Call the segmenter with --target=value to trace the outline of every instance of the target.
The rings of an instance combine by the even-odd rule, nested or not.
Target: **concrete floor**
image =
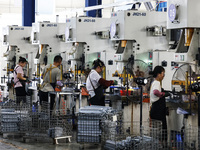
[[[23,142],[22,138],[12,138],[3,138],[2,134],[0,137],[0,150],[78,150],[83,148],[83,145],[76,143],[74,138],[72,138],[72,142],[71,143],[67,143],[63,140],[62,139],[58,145],[54,145],[52,140],[52,143],[51,140],[48,142],[42,143],[45,142],[40,140],[36,141],[32,139],[30,140],[26,140],[26,142]],[[90,144],[84,144],[84,149],[87,150],[101,150],[100,145]]]

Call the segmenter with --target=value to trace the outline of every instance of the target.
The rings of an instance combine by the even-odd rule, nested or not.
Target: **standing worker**
[[[63,85],[61,81],[61,72],[59,68],[57,68],[61,65],[62,61],[62,57],[58,55],[54,57],[54,63],[52,64],[47,65],[44,69],[42,74],[43,80],[43,82],[40,89],[39,94],[40,99],[40,103],[42,106],[42,101],[47,102],[48,102],[48,92],[52,92],[56,90],[55,89],[56,85],[61,86]],[[56,95],[52,94],[50,96],[50,110],[53,110],[53,106],[55,102],[55,96]]]
[[[91,97],[90,100],[90,104],[92,105],[96,105],[105,106],[105,97],[103,91],[103,89],[105,89],[112,85],[115,82],[113,81],[108,81],[102,78],[99,74],[103,71],[103,67],[105,67],[104,63],[99,59],[98,59],[93,62],[93,68],[90,72],[87,78],[86,85],[87,90],[88,90]]]
[[[156,66],[153,71],[153,74],[154,80],[151,85],[150,92],[150,103],[152,104],[150,112],[150,116],[152,120],[153,119],[157,120],[162,121],[162,127],[164,130],[162,137],[163,139],[161,140],[166,141],[167,139],[167,130],[166,113],[167,111],[166,106],[165,97],[170,96],[170,93],[166,92],[162,92],[161,87],[161,83],[165,75],[165,69],[161,66]]]
[[[16,93],[16,103],[19,105],[22,100],[24,104],[25,102],[26,104],[26,97],[27,93],[25,89],[25,84],[28,79],[29,78],[25,78],[24,71],[23,72],[23,67],[25,67],[27,63],[27,60],[25,58],[21,57],[19,57],[19,63],[15,66],[14,71],[14,86]]]

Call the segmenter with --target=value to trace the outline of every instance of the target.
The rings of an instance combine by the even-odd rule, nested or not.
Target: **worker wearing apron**
[[[25,89],[25,83],[27,80],[27,79],[24,74],[23,67],[25,67],[27,63],[26,59],[22,57],[19,57],[19,63],[15,66],[14,71],[14,86],[16,93],[16,103],[19,104],[20,104],[20,103],[22,100],[24,104],[26,101],[26,97],[27,93]]]
[[[164,132],[162,136],[162,139],[166,141],[167,139],[167,130],[166,113],[166,106],[165,97],[169,96],[171,95],[167,92],[162,92],[161,85],[161,83],[165,75],[165,69],[161,66],[156,66],[154,69],[153,74],[154,80],[151,85],[150,92],[150,101],[152,105],[151,107],[150,114],[151,119],[162,121],[162,127],[164,130]]]
[[[40,89],[39,94],[40,100],[40,104],[43,105],[43,101],[46,102],[48,102],[48,92],[52,92],[56,90],[55,89],[56,85],[61,86],[63,85],[61,81],[61,72],[59,68],[57,68],[61,65],[62,61],[62,57],[58,55],[54,57],[54,63],[52,64],[47,65],[44,69],[42,74],[43,80],[43,82]],[[52,94],[50,96],[50,110],[53,110],[53,108],[55,101],[55,96],[56,95]]]
[[[103,70],[103,67],[105,67],[104,63],[99,59],[98,59],[93,62],[93,68],[90,72],[87,78],[86,85],[86,87],[89,92],[91,98],[89,100],[91,105],[96,105],[105,106],[105,98],[103,90],[107,88],[113,84],[114,83],[111,79],[111,81],[108,81],[104,79],[100,76],[100,74]]]

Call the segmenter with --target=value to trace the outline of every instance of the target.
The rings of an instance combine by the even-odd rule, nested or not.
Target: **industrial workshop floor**
[[[58,145],[54,145],[53,142],[54,141],[50,142],[51,141],[43,143],[41,140],[37,141],[36,141],[32,139],[25,142],[23,142],[22,138],[18,137],[18,138],[15,137],[3,138],[3,135],[0,135],[0,150],[77,150],[82,149],[83,145],[76,143],[74,138],[72,138],[72,142],[70,143],[66,143],[65,141],[67,140],[61,140],[59,144]],[[101,150],[100,145],[90,144],[84,144],[84,149],[87,150]]]

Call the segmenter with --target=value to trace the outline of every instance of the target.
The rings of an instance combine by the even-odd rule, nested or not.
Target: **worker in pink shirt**
[[[14,86],[16,93],[16,103],[19,104],[20,104],[21,101],[23,101],[23,103],[26,103],[26,97],[27,93],[25,89],[25,84],[28,79],[29,78],[26,78],[24,74],[23,67],[25,67],[27,63],[27,60],[25,58],[21,57],[19,57],[19,63],[15,66],[14,71]]]

